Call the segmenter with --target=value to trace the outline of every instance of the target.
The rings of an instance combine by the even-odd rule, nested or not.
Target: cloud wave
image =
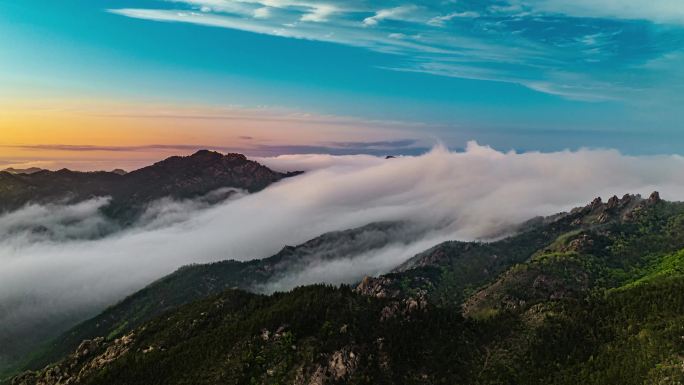
[[[684,198],[684,158],[677,156],[632,157],[610,150],[586,150],[549,153],[505,153],[471,142],[464,152],[451,152],[441,147],[423,155],[388,159],[373,156],[287,155],[257,160],[277,170],[306,169],[306,174],[284,180],[258,193],[239,197],[211,207],[198,206],[197,202],[161,202],[152,208],[156,214],[138,226],[95,240],[87,231],[100,221],[94,210],[103,202],[96,200],[75,206],[28,207],[22,211],[0,217],[0,229],[17,228],[33,222],[53,228],[71,231],[67,237],[22,238],[23,232],[11,232],[0,239],[0,330],[14,335],[33,320],[81,319],[185,264],[231,259],[246,260],[270,256],[286,245],[296,245],[326,232],[347,229],[379,221],[411,221],[431,229],[412,240],[393,243],[382,249],[333,262],[312,265],[297,274],[272,284],[271,289],[288,288],[300,283],[326,282],[350,282],[367,273],[380,273],[388,270],[420,251],[446,239],[472,240],[494,236],[531,217],[551,214],[584,204],[596,196],[630,193],[646,194],[658,189],[665,199],[679,200]],[[82,230],[82,237],[73,233]]]

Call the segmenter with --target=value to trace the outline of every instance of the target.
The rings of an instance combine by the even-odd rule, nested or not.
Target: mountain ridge
[[[300,311],[325,330],[325,322],[336,322],[329,310],[307,310],[300,294],[310,290],[323,301],[339,295],[366,298],[371,302],[354,299],[361,310],[348,315],[350,322],[366,320],[376,326],[333,348],[326,348],[326,338],[307,326],[289,329],[293,336],[322,357],[320,361],[300,356],[279,376],[295,383],[441,383],[447,379],[453,383],[579,383],[606,383],[609,374],[621,367],[621,360],[633,364],[631,377],[617,376],[621,383],[632,384],[636,380],[666,376],[684,376],[674,370],[671,344],[655,350],[643,344],[633,346],[644,356],[642,365],[620,354],[612,358],[603,349],[626,349],[633,335],[620,329],[621,316],[649,330],[657,341],[665,341],[672,332],[659,328],[657,319],[677,322],[684,300],[676,294],[684,282],[684,235],[684,204],[664,201],[655,193],[645,199],[637,195],[613,196],[605,203],[599,199],[569,212],[531,221],[523,226],[520,233],[494,242],[446,242],[421,253],[390,273],[374,278],[366,278],[354,289],[323,289],[323,294],[314,286],[266,297],[268,301],[294,301],[299,304],[290,316],[276,316],[281,324]],[[160,346],[149,343],[147,331],[167,333],[176,328],[171,320],[181,317],[190,320],[202,318],[200,308],[213,300],[201,300],[173,309],[133,330],[133,336],[144,333],[143,342],[135,342],[122,354],[85,378],[83,383],[102,383],[122,375],[133,383],[143,383],[140,379],[179,382],[158,372],[152,377],[144,377],[153,372],[132,363]],[[411,361],[378,349],[377,338],[404,351],[425,351],[432,360],[440,361],[434,354],[441,351],[453,360],[459,344],[470,346],[471,351],[462,355],[462,376],[446,371],[443,366]],[[455,317],[450,327],[461,330],[454,335],[456,345],[431,345],[443,339],[437,319],[444,316]],[[170,349],[168,340],[162,344],[161,356],[174,361],[175,355],[199,349],[200,344]],[[651,296],[654,309],[648,318],[639,314],[640,305],[630,303],[632,296]],[[105,351],[130,335],[125,333],[93,340]],[[263,338],[263,333],[254,331],[240,334],[233,349]],[[47,375],[45,370],[17,377],[16,384],[31,384]],[[248,310],[238,306],[223,316],[244,319],[261,306]],[[276,365],[288,355],[283,351],[269,352],[264,365]],[[204,367],[212,373],[221,368],[244,380],[234,367],[212,360],[214,367]],[[396,334],[382,335],[387,320],[397,320]],[[267,326],[252,318],[253,330],[280,330],[278,326]],[[421,337],[400,342],[414,328],[423,330]],[[598,357],[607,369],[592,369],[591,355]],[[270,383],[268,374],[249,372],[265,383]],[[210,330],[198,326],[193,333],[203,337]],[[663,364],[659,372],[649,371],[646,365]],[[233,296],[234,289],[217,296]],[[520,369],[511,373],[507,365],[513,365]],[[538,357],[532,363],[524,360],[528,356]],[[653,290],[662,292],[660,297],[652,297]],[[379,356],[385,357],[386,363],[374,361]],[[349,330],[344,324],[332,328]],[[631,309],[632,313],[624,314],[621,309]],[[593,381],[586,377],[598,372]]]
[[[302,172],[281,173],[248,159],[244,155],[234,153],[226,154],[205,150],[200,150],[189,156],[174,156],[128,173],[99,171],[91,172],[83,172],[64,169],[55,171],[43,170],[30,174],[14,174],[4,171],[0,172],[0,213],[16,210],[28,204],[41,204],[54,203],[71,204],[98,197],[108,196],[112,198],[110,204],[103,208],[104,213],[125,223],[131,223],[144,209],[145,205],[155,200],[167,197],[178,199],[189,199],[206,194],[223,187],[239,188],[251,192],[256,192],[281,179],[298,175]]]
[[[44,169],[36,167],[31,167],[24,169],[19,169],[11,167],[10,167],[3,170],[0,170],[1,171],[7,172],[11,174],[32,174],[38,172],[45,170]]]
[[[257,192],[283,179],[301,174],[297,172],[280,173],[249,159],[241,154],[224,154],[202,150],[188,156],[169,158],[132,172],[124,174],[103,171],[91,172],[81,172],[64,169],[54,171],[42,170],[32,174],[12,174],[8,172],[0,172],[0,214],[22,208],[29,204],[62,205],[85,203],[94,199],[101,205],[89,215],[101,215],[105,225],[86,235],[88,240],[107,236],[127,228],[141,218],[151,203],[168,198],[176,200],[201,199],[204,206],[219,203],[239,190]],[[43,342],[45,338],[52,338],[82,319],[80,312],[65,312],[59,317],[36,318],[35,325],[17,324],[12,332],[4,329],[0,331],[0,373],[15,364],[21,355],[33,350],[35,343]],[[18,236],[25,234],[50,241],[53,234],[51,229],[40,224],[41,218],[37,218],[34,226],[20,224],[15,231]],[[0,313],[3,309],[11,316],[13,309],[29,299],[16,298],[0,305]],[[12,236],[11,232],[3,235]]]
[[[45,347],[42,353],[32,358],[27,367],[36,369],[76,348],[82,340],[95,338],[99,336],[119,336],[155,316],[192,301],[233,288],[260,292],[265,289],[260,286],[301,270],[308,264],[353,256],[355,252],[377,250],[393,242],[401,242],[402,235],[414,231],[411,224],[399,222],[379,222],[349,230],[337,231],[324,234],[297,246],[285,246],[278,253],[266,258],[247,261],[226,260],[208,264],[196,264],[182,267],[175,272],[152,283],[118,303],[114,304],[97,316],[73,327]]]

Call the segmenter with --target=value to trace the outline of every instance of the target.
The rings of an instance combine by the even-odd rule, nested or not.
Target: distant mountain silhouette
[[[147,203],[165,197],[179,199],[192,198],[204,195],[220,188],[231,187],[256,192],[284,178],[298,173],[282,173],[274,171],[254,161],[249,160],[242,154],[223,154],[202,149],[189,157],[174,156],[149,166],[127,173],[121,173],[119,169],[112,172],[80,172],[63,169],[56,171],[41,170],[30,174],[5,171],[0,172],[0,213],[16,210],[29,203],[74,203],[101,196],[111,197],[111,202],[104,210],[109,216],[127,222],[140,213]]]
[[[28,168],[24,169],[18,169],[10,167],[11,168],[7,168],[3,171],[13,174],[32,174],[38,172],[43,171],[43,169],[35,167]]]
[[[111,172],[119,175],[124,175],[128,173],[125,170],[117,168],[117,169],[112,170]]]

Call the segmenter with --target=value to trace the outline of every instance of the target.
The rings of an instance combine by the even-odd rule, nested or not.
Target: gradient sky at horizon
[[[497,0],[493,1],[229,0],[0,0],[0,165],[49,164],[78,168],[119,166],[131,168],[141,162],[201,147],[241,151],[257,155],[304,152],[395,154],[420,152],[439,141],[458,149],[471,139],[501,149],[552,151],[585,147],[613,148],[629,154],[684,153],[683,105],[684,99],[684,4],[679,0]]]

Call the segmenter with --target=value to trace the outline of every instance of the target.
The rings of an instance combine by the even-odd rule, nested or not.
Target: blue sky
[[[28,100],[95,99],[161,104],[284,108],[307,113],[409,123],[402,135],[407,138],[437,138],[456,148],[471,139],[503,149],[544,150],[585,147],[612,147],[628,153],[684,153],[683,113],[680,107],[684,101],[684,4],[679,0],[577,0],[427,1],[189,0],[72,0],[64,1],[4,0],[0,2],[0,98]]]

